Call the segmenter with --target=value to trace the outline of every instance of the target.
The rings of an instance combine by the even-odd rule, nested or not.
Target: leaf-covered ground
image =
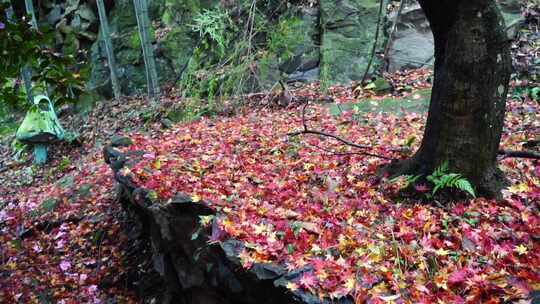
[[[358,301],[432,303],[520,302],[533,290],[540,290],[539,224],[540,164],[532,160],[504,159],[499,163],[513,185],[504,192],[505,201],[498,203],[481,199],[452,203],[443,208],[396,197],[397,186],[375,178],[374,171],[385,160],[348,153],[357,151],[318,137],[287,137],[286,133],[301,128],[298,108],[277,111],[253,110],[233,118],[205,119],[161,133],[161,116],[174,106],[185,107],[181,100],[165,97],[158,109],[150,109],[141,98],[102,103],[85,117],[60,110],[60,118],[67,128],[80,134],[80,146],[55,146],[50,163],[44,168],[30,167],[30,159],[19,161],[10,146],[12,138],[2,138],[0,146],[0,303],[137,303],[143,301],[133,290],[139,276],[148,276],[148,255],[138,249],[123,228],[130,225],[114,198],[112,174],[102,160],[101,147],[111,136],[141,129],[149,131],[136,137],[135,149],[144,148],[148,153],[137,169],[128,172],[164,200],[175,190],[183,191],[221,211],[220,227],[229,235],[249,243],[241,258],[246,268],[254,261],[272,261],[285,264],[291,269],[302,267],[309,269],[299,281],[290,283],[287,288],[307,290],[322,296],[337,297],[350,293]],[[526,0],[524,12],[528,26],[520,31],[512,46],[514,66],[518,76],[512,83],[514,99],[509,102],[503,141],[503,148],[521,149],[521,143],[540,134],[540,106],[526,97],[537,98],[539,32],[537,24],[540,14],[536,4]],[[421,114],[399,115],[350,113],[334,118],[321,106],[311,106],[308,112],[311,128],[335,133],[356,142],[376,146],[369,152],[390,157],[406,156],[390,150],[412,142],[414,148],[420,140],[425,116]],[[308,86],[295,91],[296,97],[340,104],[356,103],[361,99],[382,99],[368,92],[357,92],[341,87],[330,88],[329,96],[317,92],[317,86]],[[416,91],[428,88],[429,71],[417,70],[387,75],[393,86],[392,97],[410,96],[415,101]],[[253,105],[259,103],[256,96],[250,96]],[[13,132],[14,124],[5,127]]]
[[[504,201],[498,202],[481,198],[450,203],[443,206],[398,198],[398,185],[375,177],[376,168],[386,162],[379,158],[356,154],[357,150],[318,136],[290,137],[286,134],[303,128],[298,108],[277,111],[261,110],[247,112],[240,116],[210,120],[206,119],[179,126],[158,136],[133,135],[134,143],[129,149],[146,151],[138,165],[122,171],[140,186],[155,191],[150,194],[156,202],[168,200],[176,192],[188,193],[196,201],[208,204],[224,215],[218,218],[219,227],[228,235],[248,244],[240,257],[244,267],[248,268],[255,262],[275,262],[284,264],[290,271],[304,267],[308,269],[298,281],[286,285],[291,289],[305,289],[321,297],[338,298],[351,294],[359,304],[367,300],[373,303],[388,301],[422,303],[494,302],[525,299],[531,291],[540,290],[540,216],[540,166],[538,162],[519,159],[501,159],[501,166],[514,185],[504,191]],[[402,147],[413,138],[421,138],[425,115],[413,113],[402,115],[347,112],[338,117],[331,116],[323,106],[311,106],[305,115],[311,128],[338,135],[359,144],[374,146],[370,153],[393,158],[403,157],[392,150]],[[520,142],[531,138],[540,128],[539,103],[510,101],[502,147],[507,148],[520,148]]]
[[[277,110],[255,107],[232,117],[206,118],[163,131],[158,117],[148,118],[157,109],[145,109],[144,101],[135,99],[98,108],[82,123],[77,120],[66,123],[72,129],[79,128],[82,143],[80,147],[57,146],[46,168],[33,168],[22,162],[0,175],[0,303],[102,303],[106,302],[133,303],[140,301],[133,290],[133,275],[141,265],[133,256],[145,254],[131,251],[130,240],[122,228],[129,225],[115,198],[111,172],[102,160],[101,146],[110,136],[143,128],[146,132],[133,135],[134,145],[129,149],[141,149],[147,152],[137,167],[123,173],[132,176],[143,186],[155,190],[157,200],[166,200],[176,191],[185,192],[221,211],[220,228],[229,236],[245,241],[248,245],[241,257],[245,268],[254,262],[279,262],[291,269],[310,269],[296,282],[291,282],[287,288],[305,290],[331,298],[352,294],[357,301],[386,302],[479,302],[526,299],[530,291],[540,289],[539,221],[540,163],[528,160],[501,159],[501,166],[512,183],[501,203],[481,199],[451,203],[444,208],[398,197],[398,185],[374,177],[376,168],[388,161],[356,154],[356,150],[326,139],[312,136],[290,137],[285,134],[301,129],[300,106]],[[396,158],[404,157],[413,151],[421,138],[425,115],[421,113],[391,114],[355,112],[359,107],[331,116],[327,105],[315,102],[343,104],[362,101],[354,97],[351,89],[340,87],[330,88],[330,98],[319,93],[313,85],[294,91],[298,100],[314,100],[306,114],[311,128],[339,135],[357,143],[374,146],[370,153]],[[521,149],[521,143],[540,133],[539,103],[525,99],[509,101],[503,143],[504,148]],[[413,101],[420,95],[414,90],[427,88],[428,72],[421,70],[391,75],[395,96],[408,95]],[[360,98],[380,99],[366,90]],[[163,100],[163,108],[169,108],[172,100]],[[3,159],[8,159],[6,151],[2,150]]]
[[[0,303],[116,303],[139,303],[133,283],[139,280],[138,273],[149,270],[149,262],[138,258],[146,254],[141,251],[134,253],[133,240],[129,240],[123,228],[132,225],[124,215],[115,197],[111,172],[103,160],[101,152],[102,143],[114,134],[139,128],[146,124],[140,117],[145,113],[136,111],[147,107],[145,99],[125,99],[120,103],[110,101],[97,107],[84,118],[78,115],[60,116],[67,130],[79,132],[81,145],[57,145],[50,152],[50,162],[43,168],[28,165],[30,161],[14,161],[9,146],[9,137],[6,145],[0,145],[3,164],[7,163],[10,169],[0,174]],[[150,124],[145,129],[159,129],[159,124]]]

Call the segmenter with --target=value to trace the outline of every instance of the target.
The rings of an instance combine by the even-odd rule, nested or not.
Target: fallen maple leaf
[[[470,269],[466,268],[462,268],[460,269],[455,271],[450,274],[448,278],[448,283],[453,284],[458,284],[464,282],[466,278],[470,275]]]
[[[516,246],[514,250],[519,255],[523,255],[527,254],[528,250],[528,248],[522,244],[519,244],[521,245]]]

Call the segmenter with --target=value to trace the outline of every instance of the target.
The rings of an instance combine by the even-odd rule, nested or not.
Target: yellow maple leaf
[[[349,291],[353,290],[356,284],[356,279],[353,277],[349,278],[348,278],[345,283],[345,288]]]
[[[295,283],[291,282],[287,282],[286,287],[288,289],[292,291],[296,291],[298,289],[298,285]]]
[[[202,215],[198,217],[201,219],[199,221],[202,226],[206,227],[210,224],[214,217],[214,215],[211,215],[205,216]]]
[[[527,254],[528,250],[528,248],[522,244],[519,244],[521,245],[515,247],[514,250],[519,255],[523,255]]]
[[[309,170],[313,168],[314,168],[315,165],[310,163],[306,163],[305,165],[304,163],[304,170]]]
[[[436,254],[440,256],[446,256],[451,252],[442,248],[440,248],[434,252],[436,253]]]
[[[256,225],[253,225],[254,230],[253,231],[254,233],[258,235],[263,233],[266,229],[264,225],[254,224]]]
[[[191,196],[192,203],[193,202],[195,202],[196,203],[201,201],[201,197],[197,194],[195,194]]]
[[[525,192],[527,192],[529,189],[528,185],[525,183],[521,183],[519,184],[513,185],[508,188],[508,191],[511,193],[515,194]]]

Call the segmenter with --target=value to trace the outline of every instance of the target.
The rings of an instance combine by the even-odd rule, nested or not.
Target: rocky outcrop
[[[255,264],[249,269],[244,269],[238,256],[244,247],[242,242],[229,238],[219,229],[216,221],[221,215],[203,202],[194,202],[191,197],[179,192],[166,202],[160,202],[152,199],[148,191],[137,186],[126,175],[122,174],[123,169],[132,167],[145,152],[139,151],[121,152],[118,146],[130,145],[129,139],[116,138],[104,150],[104,158],[114,172],[114,176],[119,185],[119,200],[127,212],[138,226],[142,236],[151,243],[153,265],[165,284],[165,292],[147,302],[168,303],[235,304],[250,303],[263,304],[286,303],[354,303],[348,297],[337,300],[322,300],[312,294],[299,289],[293,292],[285,288],[287,283],[295,280],[311,268],[307,267],[288,273],[282,266],[275,264]],[[206,226],[201,220],[201,217],[212,218]]]
[[[431,67],[434,60],[434,47],[433,36],[430,29],[429,24],[422,10],[416,1],[410,1],[402,0],[405,5],[400,15],[397,16],[397,11],[392,12],[388,17],[389,23],[393,23],[397,19],[395,30],[392,34],[388,33],[390,37],[387,54],[387,67],[388,71],[393,72],[398,70],[410,68]],[[499,5],[506,24],[509,38],[513,39],[516,33],[521,27],[524,20],[520,12],[520,0],[499,0]]]
[[[308,82],[320,80],[325,84],[347,83],[360,79],[365,71],[374,41],[378,16],[379,0],[345,0],[335,1],[322,0],[316,1],[285,2],[275,1],[257,2],[259,26],[251,42],[253,47],[252,58],[243,55],[242,59],[228,68],[230,73],[243,73],[242,81],[230,84],[238,92],[266,90],[274,86],[279,80]],[[181,84],[183,80],[197,85],[202,82],[200,75],[221,75],[197,89],[210,91],[219,82],[223,83],[229,81],[222,76],[227,73],[222,60],[217,61],[211,56],[212,46],[201,47],[200,33],[192,29],[196,19],[207,11],[228,12],[235,25],[228,29],[232,41],[245,40],[245,23],[249,15],[249,1],[189,0],[151,0],[149,12],[153,28],[151,33],[160,84]],[[107,97],[112,96],[105,50],[94,1],[87,0],[71,0],[62,2],[44,1],[40,8],[40,22],[56,28],[56,43],[67,53],[74,54],[78,51],[88,51],[89,73],[88,90]],[[117,65],[117,73],[123,94],[130,95],[146,91],[146,80],[134,8],[132,0],[105,0]],[[390,39],[380,37],[377,49],[380,53],[388,40],[387,67],[390,72],[406,68],[429,67],[433,61],[433,40],[429,26],[421,9],[415,0],[407,0]],[[522,20],[519,0],[498,0],[508,28],[509,35],[513,35],[519,30]],[[395,11],[388,14],[385,35],[390,35],[389,31],[397,15]],[[226,59],[238,50],[233,42],[225,50]],[[244,70],[234,70],[241,63],[250,67]],[[18,4],[14,4],[20,12],[23,8]],[[380,63],[376,56],[374,68]]]
[[[416,2],[405,6],[402,10],[401,14],[398,18],[395,29],[391,36],[388,47],[388,64],[387,68],[391,72],[407,68],[411,68],[430,67],[434,60],[434,47],[433,36],[428,22],[422,10],[418,4]],[[389,16],[392,23],[397,16],[397,12],[395,11]]]
[[[321,46],[321,80],[327,81],[331,83],[347,83],[352,80],[357,80],[361,79],[366,68],[374,41],[378,16],[379,0],[352,0],[334,1],[320,0],[321,18],[321,31],[322,35]]]
[[[257,85],[246,89],[268,89],[279,80],[312,81],[321,79],[330,84],[347,82],[361,78],[367,63],[375,33],[378,8],[378,0],[348,0],[346,1],[320,1],[319,5],[304,6],[283,10],[279,16],[272,16],[277,11],[269,6],[270,16],[264,17],[271,21],[267,34],[257,36],[258,45],[266,45],[264,54],[256,59]],[[153,22],[155,32],[154,45],[161,83],[176,81],[185,74],[189,61],[200,42],[192,27],[195,17],[206,9],[216,9],[226,5],[226,1],[177,1],[157,0],[151,2],[150,16]],[[145,80],[132,1],[128,0],[118,0],[111,11],[109,17],[122,90],[126,94],[132,94],[145,89]],[[101,94],[110,95],[108,70],[103,44],[98,41],[92,47],[90,60],[92,68],[90,88],[99,90]]]

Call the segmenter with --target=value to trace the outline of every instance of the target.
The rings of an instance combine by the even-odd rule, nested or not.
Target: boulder
[[[388,47],[388,71],[392,72],[403,69],[412,68],[428,67],[432,65],[434,60],[434,47],[433,36],[429,24],[419,4],[415,1],[407,5],[403,8],[396,25],[395,30],[391,37]],[[394,21],[396,17],[396,12],[389,16],[390,20]]]
[[[336,83],[341,83],[346,84],[352,80],[357,80],[361,79],[367,66],[372,47],[374,42],[378,16],[379,0],[346,0],[338,1],[320,0],[321,19],[320,23],[321,29],[321,61],[320,65],[321,81],[331,84]]]
[[[397,21],[395,30],[392,34],[389,41],[388,50],[387,68],[389,72],[393,72],[397,70],[412,68],[432,67],[434,59],[434,47],[433,36],[430,29],[429,24],[419,4],[415,1],[403,1],[406,3]],[[520,4],[520,0],[499,0],[498,2],[507,27],[507,31],[509,39],[513,39],[521,27],[524,21],[523,16],[521,16]],[[396,10],[387,17],[389,23],[393,23],[397,15]]]

